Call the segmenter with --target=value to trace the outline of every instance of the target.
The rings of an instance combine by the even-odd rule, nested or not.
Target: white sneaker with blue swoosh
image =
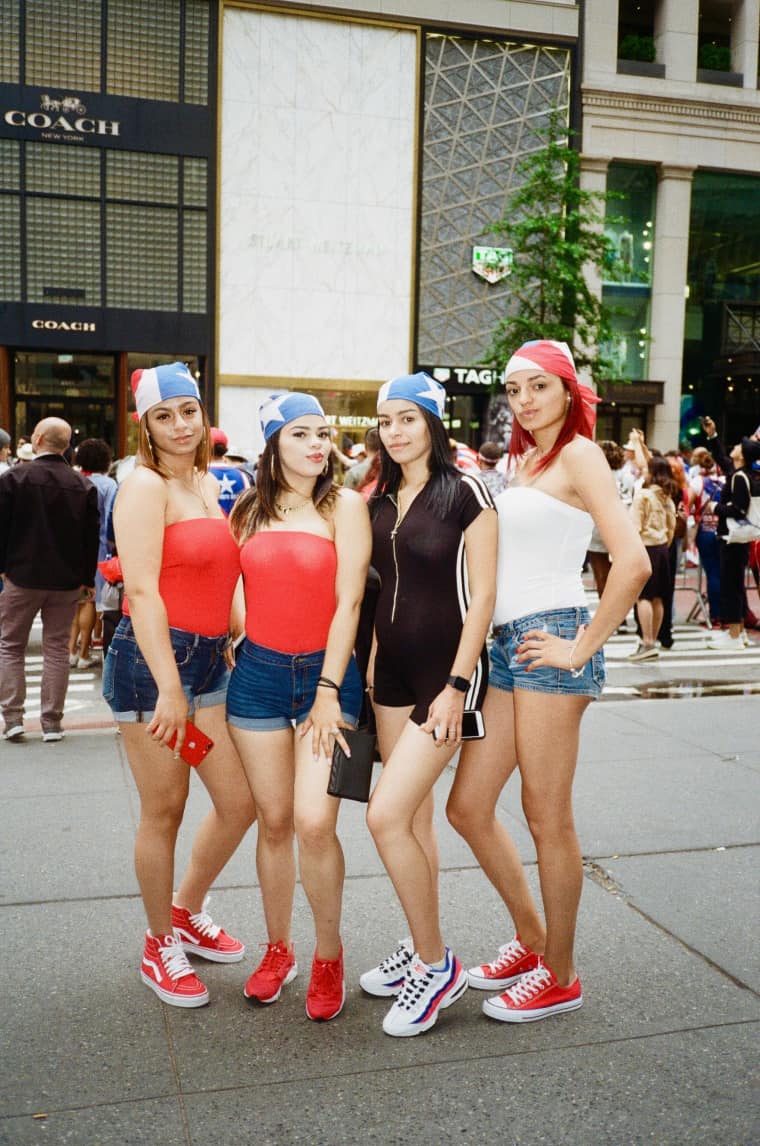
[[[393,1005],[383,1021],[383,1029],[386,1034],[396,1037],[410,1037],[427,1031],[436,1023],[440,1010],[451,1005],[459,999],[467,989],[468,983],[467,973],[451,950],[446,947],[444,968],[437,969],[423,962],[418,954],[414,954],[407,970],[403,986]]]

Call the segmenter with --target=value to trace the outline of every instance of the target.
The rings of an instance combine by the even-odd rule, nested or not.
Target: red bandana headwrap
[[[568,383],[571,395],[576,391],[583,401],[585,418],[590,437],[596,420],[595,405],[602,400],[588,386],[578,382],[574,361],[569,347],[566,343],[552,340],[533,340],[523,344],[509,360],[504,372],[504,383],[514,373],[527,369],[537,369],[557,375]]]

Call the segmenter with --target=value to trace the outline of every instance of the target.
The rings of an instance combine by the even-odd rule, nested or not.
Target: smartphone
[[[180,754],[181,758],[191,767],[198,767],[214,746],[214,741],[188,720],[186,724],[185,737]],[[167,745],[173,750],[176,742],[176,733]]]
[[[464,710],[462,718],[462,731],[461,740],[482,739],[485,735],[485,726],[482,712],[478,710]],[[434,731],[434,736],[436,740],[440,740],[442,729],[438,727]]]

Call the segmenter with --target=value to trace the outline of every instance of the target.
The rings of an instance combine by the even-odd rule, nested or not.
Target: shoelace
[[[179,941],[171,937],[167,937],[168,942],[159,945],[159,952],[163,966],[167,974],[171,979],[176,980],[189,974],[193,974],[192,968]]]
[[[190,915],[190,921],[198,932],[213,940],[217,938],[221,930],[220,926],[215,924],[206,910],[208,899],[204,902],[201,912],[194,915]]]
[[[314,960],[312,975],[314,989],[318,992],[336,990],[342,980],[342,968],[340,959],[334,960]]]
[[[424,994],[434,979],[435,972],[429,970],[422,974],[410,967],[400,993],[397,997],[396,1006],[407,1011],[412,1010]]]
[[[260,946],[266,947],[266,951],[259,966],[258,971],[273,974],[279,976],[286,968],[290,959],[290,954],[286,947],[279,943],[273,944],[261,944]]]
[[[398,948],[381,962],[378,969],[382,973],[387,973],[396,971],[405,967],[411,961],[412,953],[403,939],[399,944]]]
[[[526,955],[527,951],[516,938],[499,948],[499,955],[497,959],[488,964],[488,968],[491,972],[496,973],[503,969],[504,965],[512,963]]]
[[[542,965],[524,974],[515,985],[506,991],[514,1003],[519,1004],[528,1002],[538,994],[540,990],[551,984],[551,976],[547,968]]]

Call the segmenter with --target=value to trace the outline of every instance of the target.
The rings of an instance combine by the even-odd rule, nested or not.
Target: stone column
[[[731,27],[732,33],[731,37],[732,71],[743,74],[743,88],[756,89],[758,80],[758,29],[760,25],[760,0],[740,0],[735,9]]]
[[[584,28],[580,30],[587,44],[593,43],[593,52],[587,49],[584,53],[584,81],[600,82],[602,75],[615,76],[617,71],[617,59],[619,12],[619,0],[585,0],[584,10]]]
[[[699,0],[661,0],[655,7],[655,40],[657,61],[666,65],[666,79],[684,81],[694,83],[696,78],[698,43]]]
[[[580,186],[581,190],[603,194],[606,190],[607,174],[610,158],[594,157],[581,155]],[[592,293],[601,299],[602,293],[602,277],[597,269],[586,267],[584,271],[585,278]],[[579,370],[579,379],[588,385],[594,387],[589,370]],[[604,225],[600,222],[597,228],[600,232],[604,230]]]
[[[663,450],[677,447],[679,438],[680,406],[685,319],[685,298],[689,237],[691,187],[693,168],[660,165],[656,201],[654,257],[651,295],[649,360],[648,377],[656,381],[664,381],[664,403],[655,407],[654,433],[650,433],[649,444]]]

